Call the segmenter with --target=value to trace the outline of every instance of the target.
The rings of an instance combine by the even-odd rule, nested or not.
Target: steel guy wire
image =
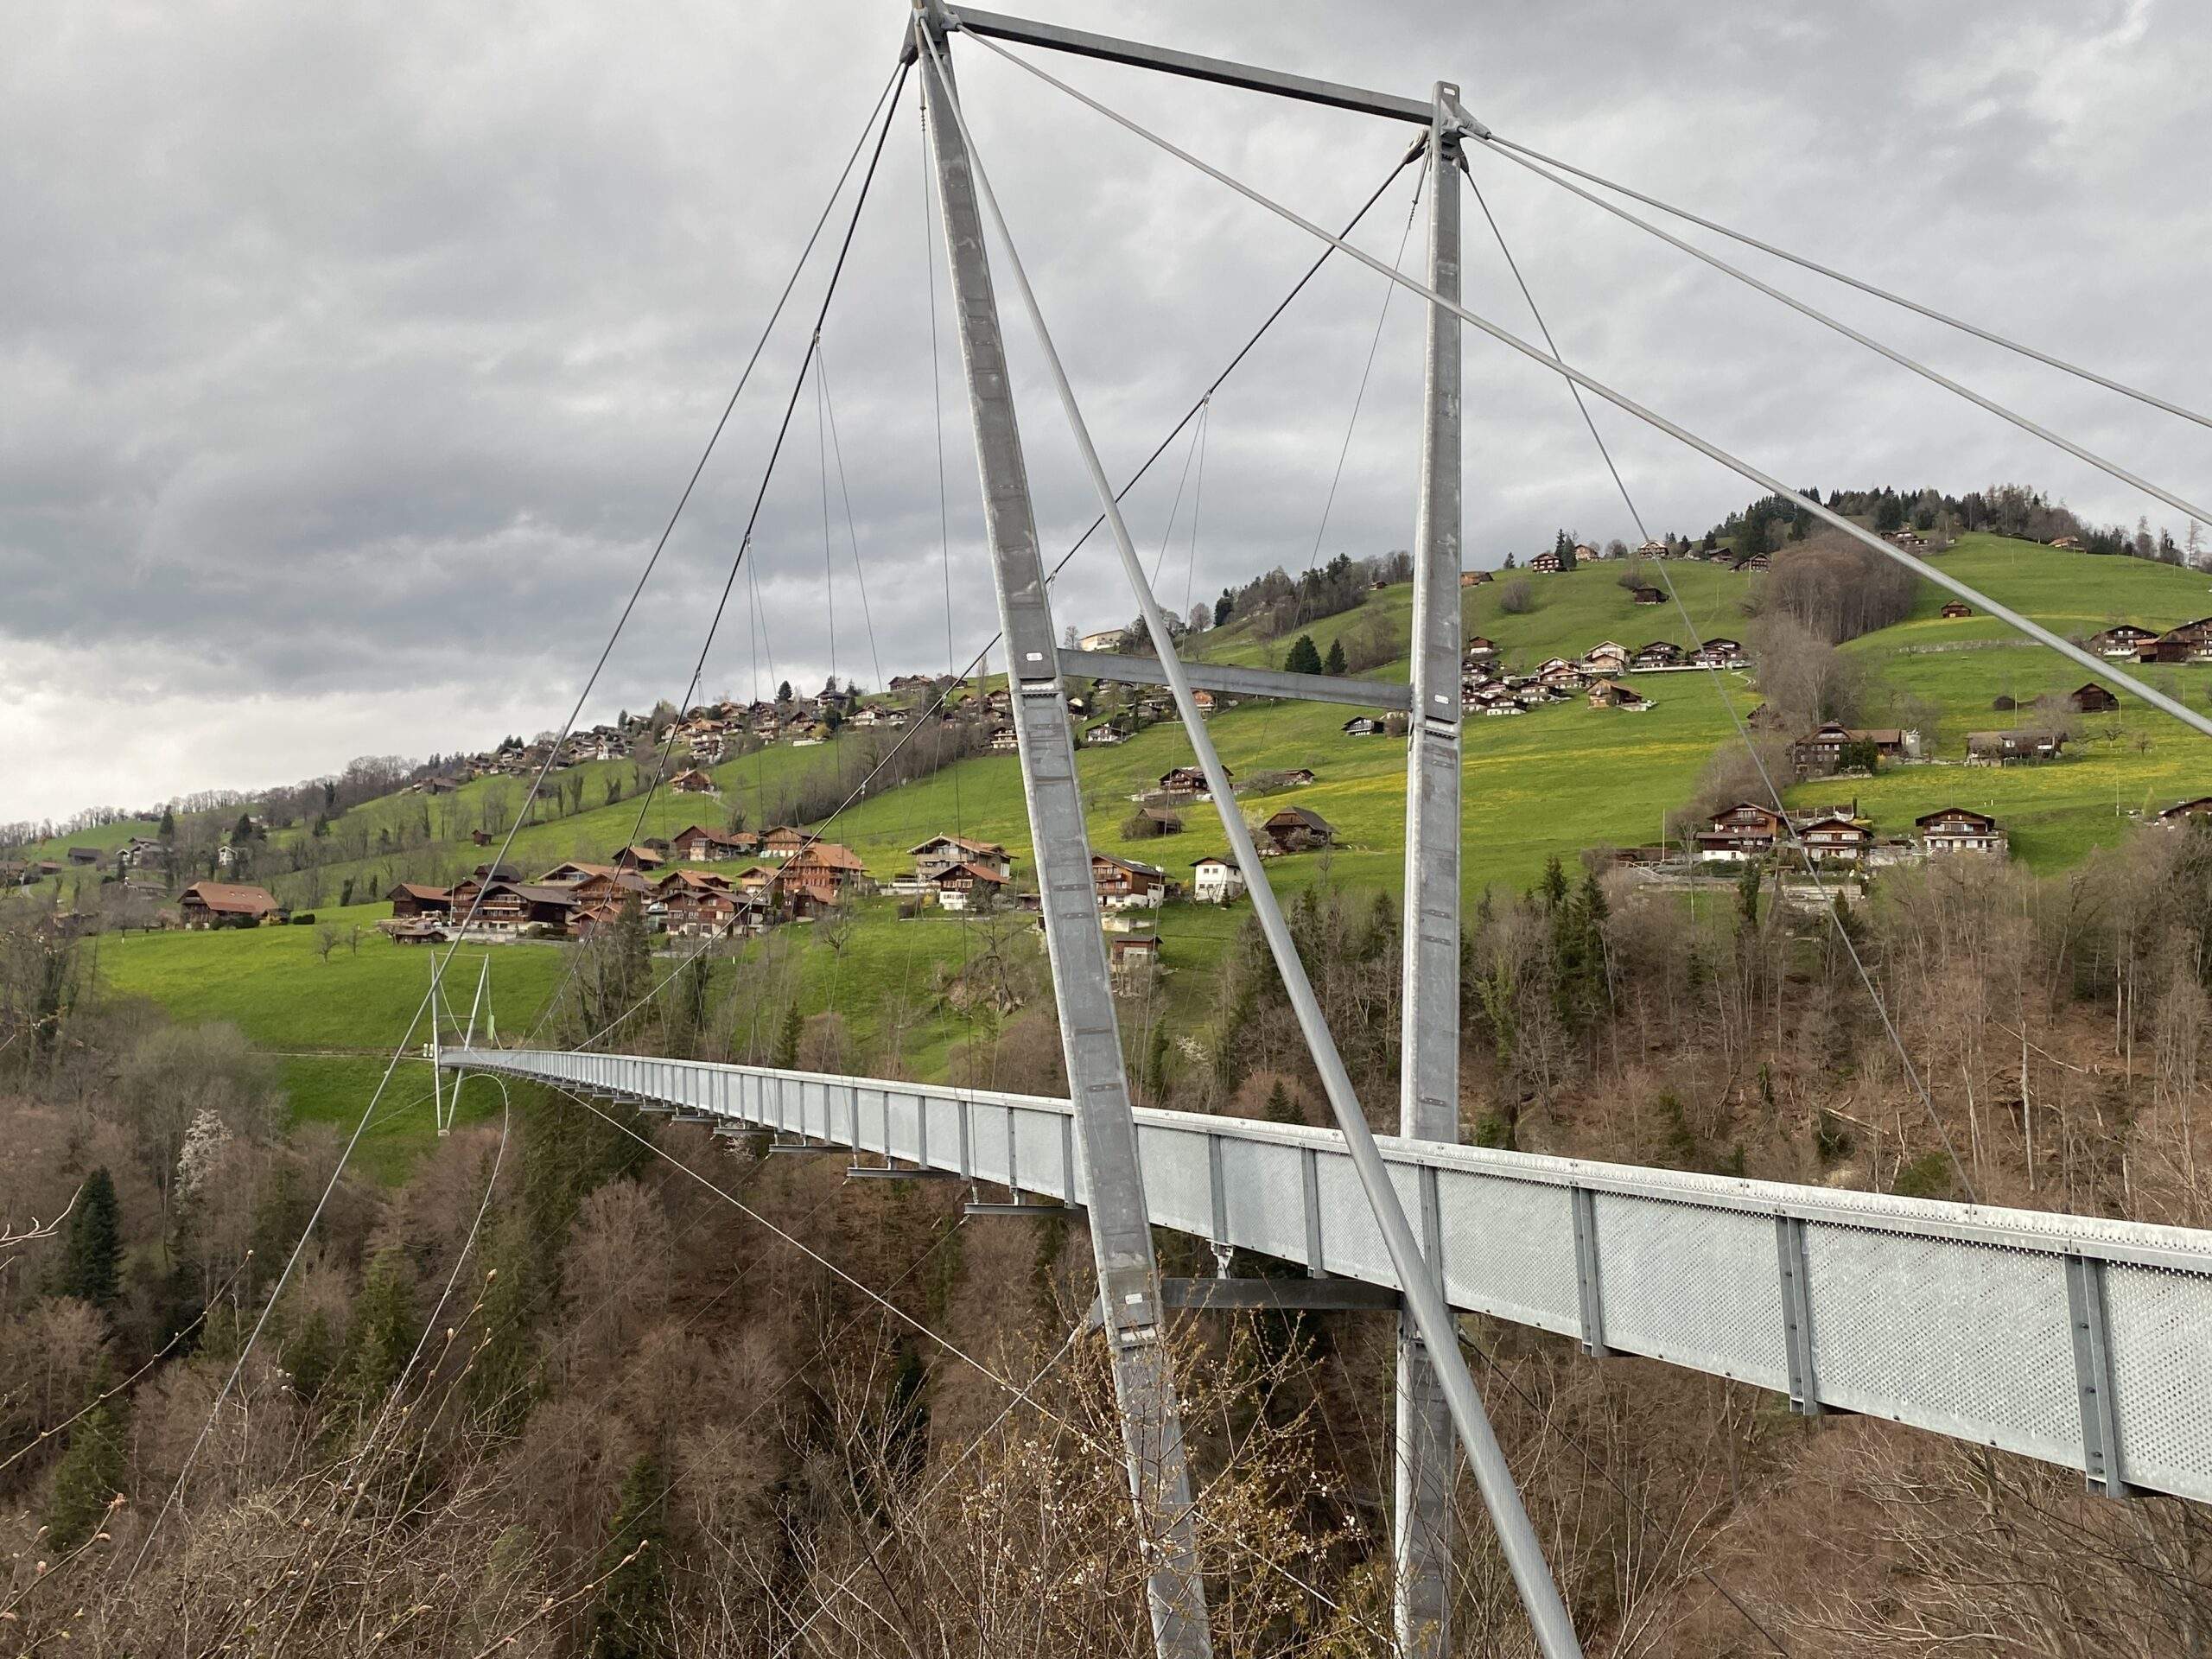
[[[849,543],[876,686],[887,690],[865,583],[864,569],[857,543],[856,525],[850,500],[832,395],[827,385],[826,357],[817,346],[817,369],[828,418],[831,453],[847,525]]]
[[[1376,258],[1284,205],[978,34],[978,44],[1255,204],[1453,315],[1510,350],[1575,382],[1630,415],[1836,528],[1875,551],[1959,597],[1979,603],[1987,613],[2202,733],[2212,736],[2212,720],[1943,571],[1873,535],[1842,515],[1808,498],[1770,474],[1516,335],[1507,329]]]
[[[985,222],[995,231],[1086,473],[1111,526],[1116,552],[1147,622],[1159,635],[1160,660],[1211,788],[1233,859],[1255,875],[1249,893],[1377,1229],[1404,1291],[1407,1307],[1433,1353],[1450,1350],[1453,1319],[1439,1286],[1427,1277],[1421,1245],[1414,1233],[1269,882],[1259,875],[1255,851],[1217,754],[1205,731],[1192,691],[1127,529],[1115,494],[964,118],[962,103],[955,95],[949,99]],[[1580,1655],[1582,1648],[1468,1369],[1452,1350],[1452,1361],[1434,1371],[1539,1649],[1551,1659]],[[941,86],[950,86],[937,43],[918,25],[915,34]]]
[[[1970,1202],[1978,1202],[1970,1178],[1927,1086],[1914,1066],[1883,995],[1816,866],[1817,861],[1790,818],[1781,791],[1736,706],[1717,664],[1708,659],[1704,664],[1707,676],[1770,796],[1788,840],[1800,854],[1827,918],[1845,947],[1910,1081],[1919,1097]],[[1461,169],[1550,353],[1556,359],[1560,353],[1552,333],[1462,151]],[[1581,392],[1572,379],[1566,383],[1639,534],[1647,543],[1652,539]],[[1705,654],[1703,639],[1672,580],[1667,560],[1656,561],[1669,598],[1700,658]]]
[[[874,121],[909,70],[903,58],[876,101],[785,289],[653,550],[649,556],[555,742],[537,772],[493,862],[502,862],[632,614],[741,393],[785,302],[796,283]],[[460,944],[459,932],[434,969],[432,984],[416,1009],[331,1173],[235,1363],[225,1380],[124,1581],[126,1587],[139,1571],[171,1507],[180,1501],[187,1478],[327,1206],[425,1011],[432,1009],[437,986]],[[459,931],[464,931],[480,906],[484,889],[480,887]]]
[[[1469,134],[1493,149],[1510,149],[1746,245],[2024,357],[2199,425],[2212,427],[2212,417],[2024,344],[1874,284],[1544,153],[1491,130]]]
[[[1121,487],[1116,499],[1127,495],[1166,452],[1183,429],[1206,408],[1208,399],[1221,387],[1337,250],[1333,245],[1315,258],[1166,435]],[[950,696],[950,683],[937,695],[928,709],[913,721],[857,790],[846,797],[804,845],[815,844],[909,741],[945,708]],[[1425,139],[1407,151],[1345,225],[1346,235],[1357,227],[1401,172],[1424,151]],[[577,1044],[571,1052],[582,1052],[611,1031],[667,985],[691,958],[687,958],[620,1017]],[[1106,519],[1102,512],[1057,561],[1047,577],[1048,585],[1065,568]],[[1001,638],[995,631],[980,651],[970,658],[966,668],[952,677],[953,683],[976,672]],[[945,512],[941,417],[938,433],[941,523]],[[526,1046],[549,1017],[554,1002],[550,999],[524,1040]],[[948,646],[950,651],[949,550],[944,560],[948,596]],[[959,779],[956,768],[954,780],[957,814]],[[710,938],[693,955],[702,954],[714,942]],[[941,546],[949,550],[949,536],[941,533]],[[934,341],[935,307],[931,306],[931,325]],[[938,363],[938,354],[932,349],[932,365]],[[930,265],[933,286],[934,263]]]
[[[669,1162],[686,1176],[721,1197],[771,1233],[882,1308],[888,1314],[990,1380],[1012,1396],[1009,1405],[1026,1403],[1096,1453],[1119,1462],[1123,1455],[1117,1448],[1109,1448],[1033,1396],[1033,1390],[1043,1376],[1020,1385],[998,1373],[958,1344],[908,1313],[822,1255],[651,1140],[601,1109],[595,1103],[570,1090],[564,1084],[549,1079],[546,1084]],[[1201,1510],[1193,1514],[1219,1536],[1277,1572],[1332,1609],[1340,1605],[1324,1592],[1261,1554],[1242,1540],[1207,1521]],[[911,1275],[934,1250],[956,1234],[963,1222],[947,1230],[892,1288]],[[677,1484],[672,1479],[661,1494],[664,1497]],[[824,1346],[843,1334],[842,1330],[829,1338]]]
[[[1877,340],[1743,270],[1512,151],[1500,149],[1502,158],[1669,245],[1780,303],[2061,449],[2110,476],[2148,493],[2196,521],[2212,521],[2212,513],[1944,374],[1916,359]]]

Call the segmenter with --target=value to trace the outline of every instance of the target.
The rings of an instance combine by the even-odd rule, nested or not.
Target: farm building
[[[2069,707],[2081,713],[2088,714],[2114,712],[2120,708],[2119,700],[2110,690],[2094,682],[2083,683],[2069,695],[2067,700]]]
[[[1114,978],[1120,982],[1139,981],[1160,963],[1160,942],[1157,935],[1128,935],[1109,939],[1110,968]]]
[[[1916,818],[1915,825],[1925,850],[1930,855],[1967,853],[2005,855],[2008,838],[1992,817],[1960,807],[1948,807]]]
[[[1665,603],[1665,594],[1661,588],[1645,586],[1639,586],[1630,589],[1632,603],[1640,606],[1656,606]]]
[[[265,889],[253,886],[203,881],[187,887],[178,900],[182,926],[188,930],[257,926],[286,920],[289,913]]]
[[[1177,766],[1160,775],[1156,785],[1158,792],[1189,796],[1200,800],[1210,798],[1209,786],[1204,771],[1196,766]],[[1234,772],[1224,767],[1224,772],[1233,782]]]
[[[2057,758],[2063,753],[2064,735],[2053,731],[2032,729],[2012,729],[1968,733],[1967,764],[1973,765],[2001,765],[2017,762],[2044,761]]]
[[[1908,728],[1848,728],[1837,722],[1829,721],[1792,745],[1792,760],[1801,775],[1812,776],[1834,772],[1842,767],[1847,750],[1864,747],[1883,760],[1917,759],[1922,750],[1920,733]]]
[[[1600,678],[1590,688],[1587,702],[1592,708],[1618,709],[1630,712],[1643,712],[1651,706],[1649,699],[1629,687],[1611,679]]]
[[[1293,806],[1281,809],[1260,825],[1262,853],[1282,854],[1314,850],[1333,844],[1334,828],[1318,813],[1310,809]]]
[[[758,851],[760,837],[740,831],[723,831],[693,824],[671,838],[671,851],[678,861],[691,862],[725,861],[751,855]]]
[[[2212,820],[2212,795],[2179,803],[2161,810],[2158,815],[2158,821],[2170,827],[2182,825],[2192,820]]]
[[[443,917],[450,914],[451,899],[448,890],[429,885],[403,882],[394,884],[388,892],[392,918],[408,919],[427,917]]]
[[[1970,607],[1961,601],[1954,600],[1945,603],[1941,608],[1940,614],[1942,618],[1953,620],[1970,618],[1974,613]]]

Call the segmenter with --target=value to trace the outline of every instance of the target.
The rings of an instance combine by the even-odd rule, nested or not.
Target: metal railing
[[[2117,1497],[2140,1489],[2212,1501],[2212,1233],[2051,1213],[1985,1207],[1383,1138],[1385,1162],[1452,1305],[1575,1338],[1588,1352],[1641,1355],[1785,1393],[1797,1409],[1874,1415],[2082,1470],[2093,1487]],[[448,1048],[443,1066],[531,1077],[741,1122],[1081,1205],[1087,1189],[1070,1104],[1063,1100],[760,1068],[613,1055]],[[1230,1117],[1141,1109],[1136,1115],[1147,1209],[1155,1224],[1340,1276],[1397,1287],[1382,1238],[1338,1134]]]

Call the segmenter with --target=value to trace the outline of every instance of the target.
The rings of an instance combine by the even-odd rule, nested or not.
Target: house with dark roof
[[[1262,842],[1259,850],[1268,855],[1317,850],[1334,843],[1334,829],[1319,813],[1305,807],[1291,806],[1280,809],[1260,825]]]
[[[1966,853],[2005,855],[2007,851],[2007,837],[1993,817],[1955,805],[1918,817],[1914,823],[1924,850],[1931,855]]]
[[[251,927],[285,921],[289,914],[264,888],[248,885],[202,881],[189,885],[180,897],[179,908],[182,927],[195,931],[229,927]]]

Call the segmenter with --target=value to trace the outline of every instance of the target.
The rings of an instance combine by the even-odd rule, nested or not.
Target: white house
[[[1217,855],[1210,855],[1194,861],[1192,893],[1197,902],[1226,904],[1243,894],[1246,886],[1241,869],[1230,860]]]

